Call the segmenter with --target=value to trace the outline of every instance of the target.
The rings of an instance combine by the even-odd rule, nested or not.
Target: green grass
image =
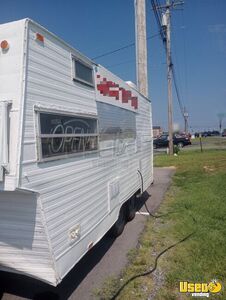
[[[126,286],[117,298],[122,300],[147,299],[151,296],[155,300],[186,299],[196,299],[187,295],[180,295],[178,289],[179,281],[208,282],[215,278],[219,279],[226,290],[226,151],[220,150],[209,150],[202,153],[198,151],[182,152],[176,157],[170,157],[165,155],[157,156],[155,160],[155,166],[175,166],[176,170],[172,184],[158,213],[175,212],[165,217],[158,219],[151,218],[147,220],[145,229],[139,241],[138,247],[129,253],[129,264],[122,272],[120,278],[108,279],[100,290],[96,291],[96,299],[110,299],[121,285],[130,277],[153,267],[155,256],[164,249],[195,230],[195,235],[188,240],[167,252],[159,259],[158,268],[154,274],[136,279]],[[226,293],[223,289],[220,295],[210,296],[216,299],[226,299]],[[194,223],[193,216],[198,223]]]
[[[205,137],[207,138],[202,137],[202,142],[204,149],[211,149],[221,148],[225,149],[226,145],[226,139],[222,137]],[[192,141],[193,149],[196,146],[200,147],[200,139],[198,138],[194,138],[196,139],[192,139],[191,143]]]

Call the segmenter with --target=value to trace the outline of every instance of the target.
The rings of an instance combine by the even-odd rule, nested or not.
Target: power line
[[[98,56],[91,58],[93,59],[97,59],[110,55],[125,49],[135,46],[135,42],[132,43],[117,49],[107,52]]]
[[[162,25],[161,24],[161,15],[158,9],[162,7],[161,6],[159,2],[159,0],[149,0],[153,10],[159,31],[159,32],[155,34],[148,37],[147,36],[147,40],[154,38],[160,35],[163,43],[164,48],[166,51],[166,32]],[[174,64],[173,66],[172,56],[171,58],[171,62],[173,79],[176,95],[180,110],[183,117],[184,119],[184,111],[182,102],[177,82],[176,74]],[[134,42],[124,46],[102,54],[92,58],[93,60],[101,58],[118,52],[135,46],[135,42]],[[117,64],[110,66],[114,66],[123,64],[129,62],[127,61],[128,62],[124,62]]]
[[[135,59],[130,59],[132,60],[123,61],[119,63],[114,64],[105,66],[107,68],[112,68],[113,67],[122,65],[131,63],[135,61]]]
[[[156,20],[158,28],[159,27],[163,44],[165,50],[166,52],[166,32],[163,28],[162,24],[161,23],[161,16],[158,10],[162,8],[158,0],[149,0],[153,10]],[[182,116],[184,119],[184,111],[182,102],[178,86],[176,77],[175,68],[173,63],[172,56],[171,57],[171,63],[173,79],[175,89],[176,93],[177,99]]]
[[[157,6],[155,0],[150,0],[150,5],[152,6],[153,10],[156,20],[157,24],[159,28],[160,33],[163,43],[167,42],[166,41],[166,33],[162,26],[161,25],[161,17],[157,8],[159,5],[157,2]]]
[[[185,89],[186,99],[188,96],[188,72],[187,51],[187,46],[186,31],[187,33],[185,22],[184,10],[181,11],[182,21],[182,26],[184,30],[183,31],[183,48],[184,64],[184,75],[185,85]]]
[[[92,58],[93,60],[101,58],[115,53],[126,49],[131,47],[135,46],[135,42],[131,43],[122,47],[118,48],[108,52],[102,54]],[[147,36],[147,40],[149,40],[156,37],[160,35],[160,32],[157,33],[148,37]]]
[[[174,65],[172,63],[172,72],[174,85],[177,97],[178,102],[182,116],[184,117],[184,110],[180,95],[178,87],[176,78]]]

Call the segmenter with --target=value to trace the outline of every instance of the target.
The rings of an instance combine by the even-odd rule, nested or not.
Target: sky
[[[172,11],[172,54],[177,82],[182,102],[189,114],[189,130],[193,131],[219,129],[218,113],[226,113],[226,0],[184,0],[183,9]],[[0,24],[28,17],[39,23],[90,58],[94,58],[103,54],[128,45],[134,42],[135,38],[134,11],[134,0],[38,0],[9,0],[1,1]],[[153,37],[148,39],[148,56],[149,96],[152,102],[153,116],[153,125],[160,125],[167,131],[167,103],[166,56],[161,39],[157,34],[158,30],[151,5],[151,0],[146,0],[147,20],[147,37]],[[136,81],[135,47],[133,46],[112,54],[94,60],[104,66],[124,80]],[[179,125],[183,131],[183,120],[174,90],[173,99],[174,123]],[[226,115],[222,125],[226,129]],[[162,4],[166,1],[158,0]]]

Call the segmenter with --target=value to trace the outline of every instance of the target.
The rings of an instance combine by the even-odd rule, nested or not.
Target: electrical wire
[[[115,53],[131,47],[135,46],[135,42],[131,43],[127,45],[116,49],[105,53],[92,58],[93,60],[101,58]]]
[[[163,43],[164,48],[166,51],[166,32],[163,28],[161,24],[161,14],[160,14],[158,9],[157,8],[161,7],[159,1],[160,0],[149,0],[153,10],[159,30],[159,32],[155,34],[148,37],[147,40],[151,39],[160,35]],[[182,102],[178,86],[176,77],[175,70],[172,60],[172,56],[171,59],[171,63],[173,80],[177,99],[182,116],[184,119],[184,111]],[[135,46],[135,42],[134,42],[127,45],[102,54],[92,58],[93,60],[101,58],[118,52]],[[123,61],[122,63],[113,65],[111,67],[123,64],[125,63]]]
[[[175,66],[176,66],[180,65],[179,60],[178,54],[177,52],[177,48],[173,46],[175,45],[172,42],[172,52],[174,53],[173,57],[174,65],[173,67],[175,71]],[[175,76],[175,81],[177,81],[177,87],[178,87],[178,83],[181,88],[180,90],[182,91],[183,87],[181,78],[182,73],[181,72],[181,68],[178,68],[176,73],[174,74],[178,76]],[[175,85],[174,85],[176,93],[177,94],[179,94],[179,102],[178,100],[179,108],[180,108],[181,97],[178,89],[178,93],[177,93]],[[174,30],[172,29],[172,36],[172,40],[176,41],[176,36]],[[183,106],[182,104],[182,113],[184,113]],[[173,28],[174,27],[172,23],[172,28]],[[177,80],[176,79],[177,77]]]
[[[181,113],[184,118],[184,110],[180,95],[179,90],[177,83],[177,81],[175,71],[174,65],[172,63],[172,72],[174,85],[177,97],[177,99]]]
[[[132,60],[123,61],[119,63],[110,65],[107,65],[106,68],[112,68],[113,67],[122,65],[131,63],[135,61],[135,59],[130,59]]]
[[[157,0],[149,0],[151,4],[156,20],[158,28],[159,27],[163,44],[165,51],[167,51],[166,44],[166,34],[165,30],[162,29],[161,20],[161,16],[157,8],[161,7],[159,1]],[[174,64],[173,65],[172,54],[171,56],[171,60],[170,64],[172,72],[173,79],[176,95],[177,100],[179,105],[180,111],[182,115],[183,118],[185,119],[183,106],[179,90],[178,86],[177,81]]]
[[[163,28],[161,24],[161,14],[160,14],[158,9],[157,8],[161,7],[159,1],[157,0],[149,0],[153,10],[159,31],[159,32],[155,34],[148,37],[147,40],[154,38],[160,35],[163,43],[164,48],[166,51],[166,32]],[[177,99],[182,116],[185,120],[183,106],[180,94],[176,76],[175,69],[172,59],[172,55],[171,57],[171,64],[173,80]],[[93,60],[101,58],[118,52],[135,46],[135,42],[134,42],[127,45],[102,54],[92,58]],[[119,64],[115,64],[115,66],[120,65],[125,63],[123,62]],[[110,66],[113,67],[114,65]]]
[[[183,32],[183,48],[184,66],[184,71],[185,89],[185,93],[187,99],[189,97],[188,90],[188,65],[187,44],[187,37],[186,39],[187,34],[186,31],[187,33],[185,22],[184,10],[181,10],[182,20],[182,28],[184,29]]]
[[[131,43],[122,47],[118,48],[108,52],[102,54],[92,58],[92,60],[98,59],[104,57],[115,53],[126,49],[131,47],[135,46],[135,42],[134,42],[132,43]],[[148,37],[147,36],[147,40],[149,40],[156,37],[160,35],[160,32],[157,33],[152,35]]]
[[[194,231],[184,237],[175,243],[169,246],[160,252],[156,257],[154,263],[154,267],[151,269],[133,276],[128,279],[118,290],[110,299],[110,300],[114,300],[119,296],[122,291],[129,283],[138,278],[141,277],[147,276],[151,274],[157,269],[158,265],[158,261],[160,257],[171,249],[186,241],[190,238],[195,234],[196,230],[194,230]],[[169,215],[169,213],[162,215],[153,215],[148,209],[146,205],[145,206],[150,217],[159,218],[168,215]],[[144,188],[143,176],[142,174],[138,169],[137,171],[140,176],[141,180],[141,191],[143,194]],[[194,223],[196,224],[197,222],[194,217],[190,214]],[[189,207],[185,206],[186,209],[189,209],[187,208]]]
[[[146,276],[151,274],[157,269],[158,263],[159,258],[165,253],[171,249],[184,242],[194,235],[194,232],[192,232],[192,233],[188,235],[182,239],[166,248],[158,254],[156,258],[155,257],[154,267],[151,269],[147,271],[133,276],[125,282],[122,286],[112,298],[110,298],[110,300],[114,300],[118,297],[121,292],[129,283],[137,278]]]
[[[163,42],[165,43],[166,41],[166,33],[162,26],[161,25],[161,17],[157,8],[157,5],[155,0],[149,0],[151,5],[153,9],[154,14],[156,19],[157,25],[160,31],[160,34]]]

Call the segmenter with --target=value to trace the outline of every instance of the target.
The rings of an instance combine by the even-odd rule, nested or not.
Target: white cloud
[[[213,35],[213,36],[216,40],[216,45],[218,46],[218,50],[221,52],[226,53],[226,24],[215,24],[213,25],[209,25],[208,28],[209,33]]]
[[[209,32],[213,33],[217,33],[220,34],[225,33],[226,35],[226,24],[215,24],[213,25],[209,25],[208,28]]]

